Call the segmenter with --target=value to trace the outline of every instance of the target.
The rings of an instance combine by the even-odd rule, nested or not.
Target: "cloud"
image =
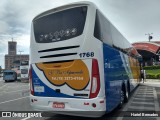
[[[102,5],[101,3],[101,8],[104,8],[104,5],[106,5],[105,9],[102,10],[103,12],[119,31],[131,42],[143,41],[147,40],[147,36],[146,38],[145,33],[148,33],[153,32],[154,38],[153,40],[160,40],[160,33],[159,35],[160,29],[159,23],[160,19],[160,11],[159,4],[160,6],[160,1],[156,0],[130,0],[107,0],[102,2],[104,3]]]
[[[17,54],[19,51],[23,51],[22,55],[23,54],[29,54],[30,38],[30,35],[24,35],[20,36],[16,41],[17,41]]]
[[[17,33],[17,32],[20,33],[29,34],[30,32],[30,28],[32,19],[37,15],[47,10],[52,9],[58,6],[65,5],[63,4],[70,3],[80,1],[82,0],[68,0],[66,3],[66,0],[47,0],[43,1],[37,0],[1,0],[0,11],[0,20],[6,22],[1,22],[0,25],[4,26],[2,30],[1,28],[0,31],[8,33],[13,35]],[[98,0],[94,0],[92,1],[96,1]]]
[[[5,33],[9,30],[9,26],[6,22],[2,21],[0,21],[0,33]]]

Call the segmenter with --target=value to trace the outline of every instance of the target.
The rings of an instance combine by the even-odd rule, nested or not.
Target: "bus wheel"
[[[120,99],[119,108],[122,108],[124,101],[124,97],[125,99],[124,94],[124,92],[122,88],[121,90],[121,94]]]
[[[125,96],[124,101],[125,103],[128,102],[130,91],[130,86],[128,81],[127,83],[127,87],[125,91]]]
[[[127,89],[126,91],[124,99],[125,104],[127,102],[128,102],[129,93]]]
[[[8,82],[6,79],[5,82]]]

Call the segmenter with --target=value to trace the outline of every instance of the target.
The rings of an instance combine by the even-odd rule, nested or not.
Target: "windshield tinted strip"
[[[49,52],[56,51],[69,49],[81,47],[79,46],[68,46],[66,47],[61,47],[57,48],[49,49],[38,51],[40,53],[45,52]]]

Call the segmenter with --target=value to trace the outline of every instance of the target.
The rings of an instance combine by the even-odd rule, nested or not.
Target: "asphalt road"
[[[83,119],[92,120],[139,120],[143,119],[144,120],[160,120],[160,86],[160,82],[156,82],[148,81],[148,82],[140,84],[135,91],[132,92],[130,97],[128,103],[124,104],[124,106],[120,109],[116,109],[111,113],[104,116],[100,118],[90,118],[78,117],[72,116],[58,115],[53,114],[53,115],[49,117],[37,118],[24,117],[20,118],[0,118],[0,120],[65,120],[71,120],[69,119],[76,120],[85,120]],[[0,77],[0,111],[33,111],[29,104],[29,85],[28,83],[14,82],[9,82],[5,83]],[[159,117],[131,117],[131,113],[135,114],[137,112],[141,113],[146,111],[148,111],[151,113],[157,111],[159,111],[158,113]],[[125,111],[130,111],[128,117],[128,113]],[[111,117],[111,116],[115,116],[116,117]]]

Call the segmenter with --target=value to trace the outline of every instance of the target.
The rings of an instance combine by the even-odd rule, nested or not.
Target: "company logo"
[[[77,28],[70,28],[72,29],[67,28],[69,29],[57,31],[44,34],[41,34],[39,37],[40,41],[47,41],[45,40],[57,41],[61,40],[63,37],[67,37],[71,36],[69,37],[76,35],[77,33]]]
[[[87,67],[85,63],[81,60],[76,60],[74,61],[69,62],[61,63],[45,64],[41,63],[36,64],[38,68],[42,71],[43,71],[44,74],[49,81],[50,82],[54,85],[57,86],[62,86],[66,84],[73,89],[78,90],[83,90],[88,85],[89,81],[89,72]],[[61,67],[56,67],[59,66]]]

